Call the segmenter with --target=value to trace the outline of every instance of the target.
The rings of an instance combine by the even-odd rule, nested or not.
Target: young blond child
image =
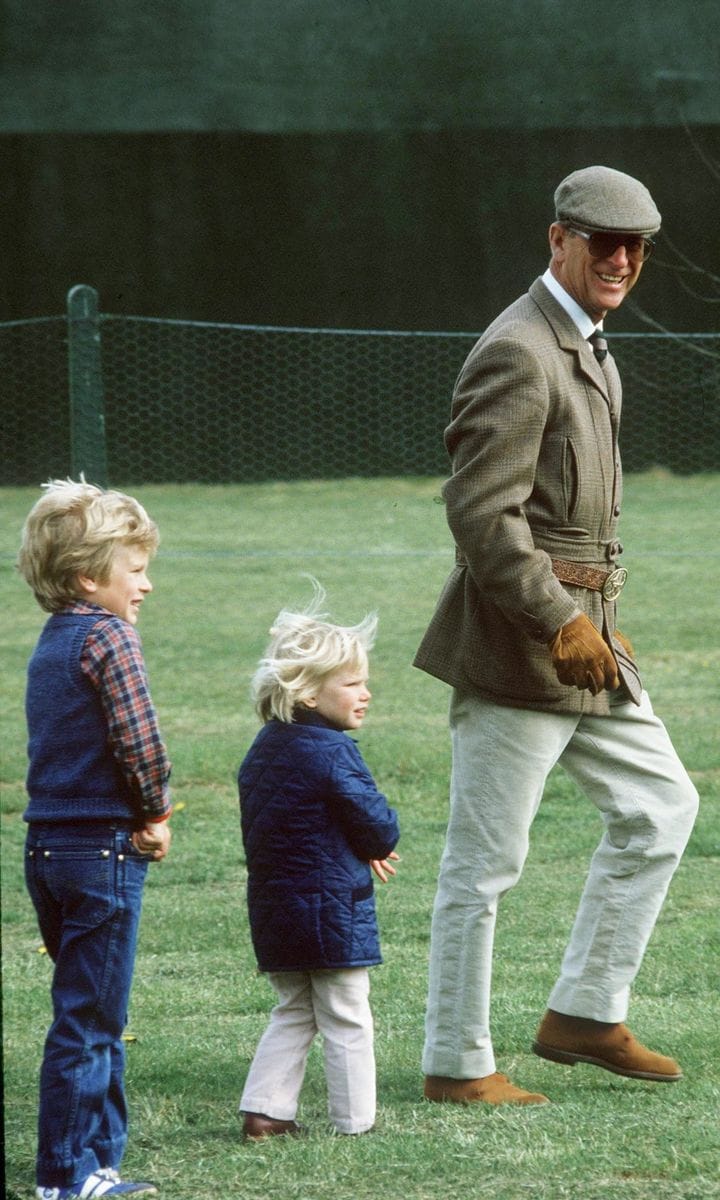
[[[50,613],[28,665],[26,708],[29,737],[26,880],[54,971],[52,982],[53,1021],[47,1034],[40,1078],[36,1196],[41,1200],[82,1200],[157,1193],[152,1183],[123,1181],[118,1172],[127,1141],[123,1031],[126,1021],[147,863],[164,858],[170,843],[169,765],[149,693],[139,638],[135,630],[141,605],[152,589],[146,567],[158,544],[158,530],[136,499],[86,483],[58,480],[49,482],[25,522],[18,566],[41,607]]]
[[[332,624],[319,611],[325,595],[317,585],[314,604],[303,613],[281,611],[271,630],[271,642],[253,680],[257,712],[265,723],[239,769],[239,785],[242,833],[248,872],[248,904],[252,941],[260,970],[267,973],[278,1000],[255,1054],[240,1100],[246,1139],[301,1132],[295,1120],[309,1049],[317,1033],[322,1036],[330,1120],[338,1133],[359,1135],[373,1128],[376,1109],[376,1083],[368,968],[381,962],[371,870],[384,882],[393,874],[399,830],[396,814],[378,791],[355,743],[344,732],[361,728],[371,697],[368,687],[368,657],[378,622],[372,614],[352,628]]]

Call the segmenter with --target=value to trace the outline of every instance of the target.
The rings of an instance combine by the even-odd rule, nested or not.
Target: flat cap
[[[661,224],[661,216],[647,188],[633,177],[606,166],[594,165],[571,173],[560,184],[555,192],[556,220],[574,224],[590,230],[613,230],[649,235],[658,231]]]

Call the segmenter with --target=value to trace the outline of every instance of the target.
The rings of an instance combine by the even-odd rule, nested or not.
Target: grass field
[[[553,773],[538,817],[524,878],[502,906],[498,924],[493,1020],[499,1069],[554,1101],[543,1108],[461,1108],[423,1103],[420,1065],[430,914],[445,825],[449,755],[446,730],[447,688],[409,666],[452,557],[437,480],[356,480],[226,487],[145,487],[134,489],[160,524],[163,542],[151,574],[156,590],[144,607],[140,624],[155,702],[174,765],[174,843],[168,860],[150,869],[130,1021],[136,1039],[127,1050],[132,1132],[125,1173],[158,1179],[164,1197],[181,1200],[226,1196],[244,1200],[423,1200],[467,1196],[500,1200],[699,1200],[720,1195],[720,1026],[718,912],[720,654],[718,634],[720,475],[679,478],[656,473],[627,478],[623,533],[630,579],[621,606],[621,628],[633,639],[649,689],[702,796],[701,812],[689,849],[676,875],[635,988],[628,1022],[642,1040],[681,1059],[686,1078],[672,1086],[642,1084],[582,1066],[570,1069],[537,1059],[528,1050],[555,975],[600,825],[595,813],[561,772]],[[237,1104],[245,1074],[271,1004],[271,990],[255,969],[247,928],[234,773],[257,727],[248,698],[249,679],[273,616],[286,603],[302,604],[312,593],[304,571],[320,578],[335,618],[350,623],[377,607],[381,630],[370,668],[374,702],[359,740],[367,763],[402,818],[401,865],[397,880],[377,891],[385,964],[371,974],[377,1033],[379,1112],[376,1132],[354,1140],[328,1134],[321,1055],[313,1049],[300,1114],[311,1129],[308,1138],[247,1145],[240,1142]],[[37,1072],[48,1018],[50,970],[22,883],[24,740],[22,701],[25,663],[44,618],[13,566],[22,520],[38,491],[19,489],[1,492],[0,593],[2,600],[2,853],[5,1093],[7,1196],[33,1195]]]

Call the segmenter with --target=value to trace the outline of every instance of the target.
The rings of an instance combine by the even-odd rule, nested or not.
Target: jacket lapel
[[[609,353],[603,368],[596,359],[591,346],[581,335],[576,325],[539,278],[529,288],[529,294],[541,310],[554,332],[561,349],[576,355],[580,371],[603,395],[613,413],[619,410],[621,394],[619,376],[612,356]]]

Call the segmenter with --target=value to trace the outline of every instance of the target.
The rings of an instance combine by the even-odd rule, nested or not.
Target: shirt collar
[[[72,602],[61,610],[58,610],[60,614],[81,615],[86,615],[105,614],[110,612],[102,606],[88,601],[77,600]]]
[[[542,281],[576,326],[584,339],[589,338],[596,329],[602,331],[602,322],[595,324],[589,316],[577,303],[574,299],[562,286],[548,268],[542,277]]]

